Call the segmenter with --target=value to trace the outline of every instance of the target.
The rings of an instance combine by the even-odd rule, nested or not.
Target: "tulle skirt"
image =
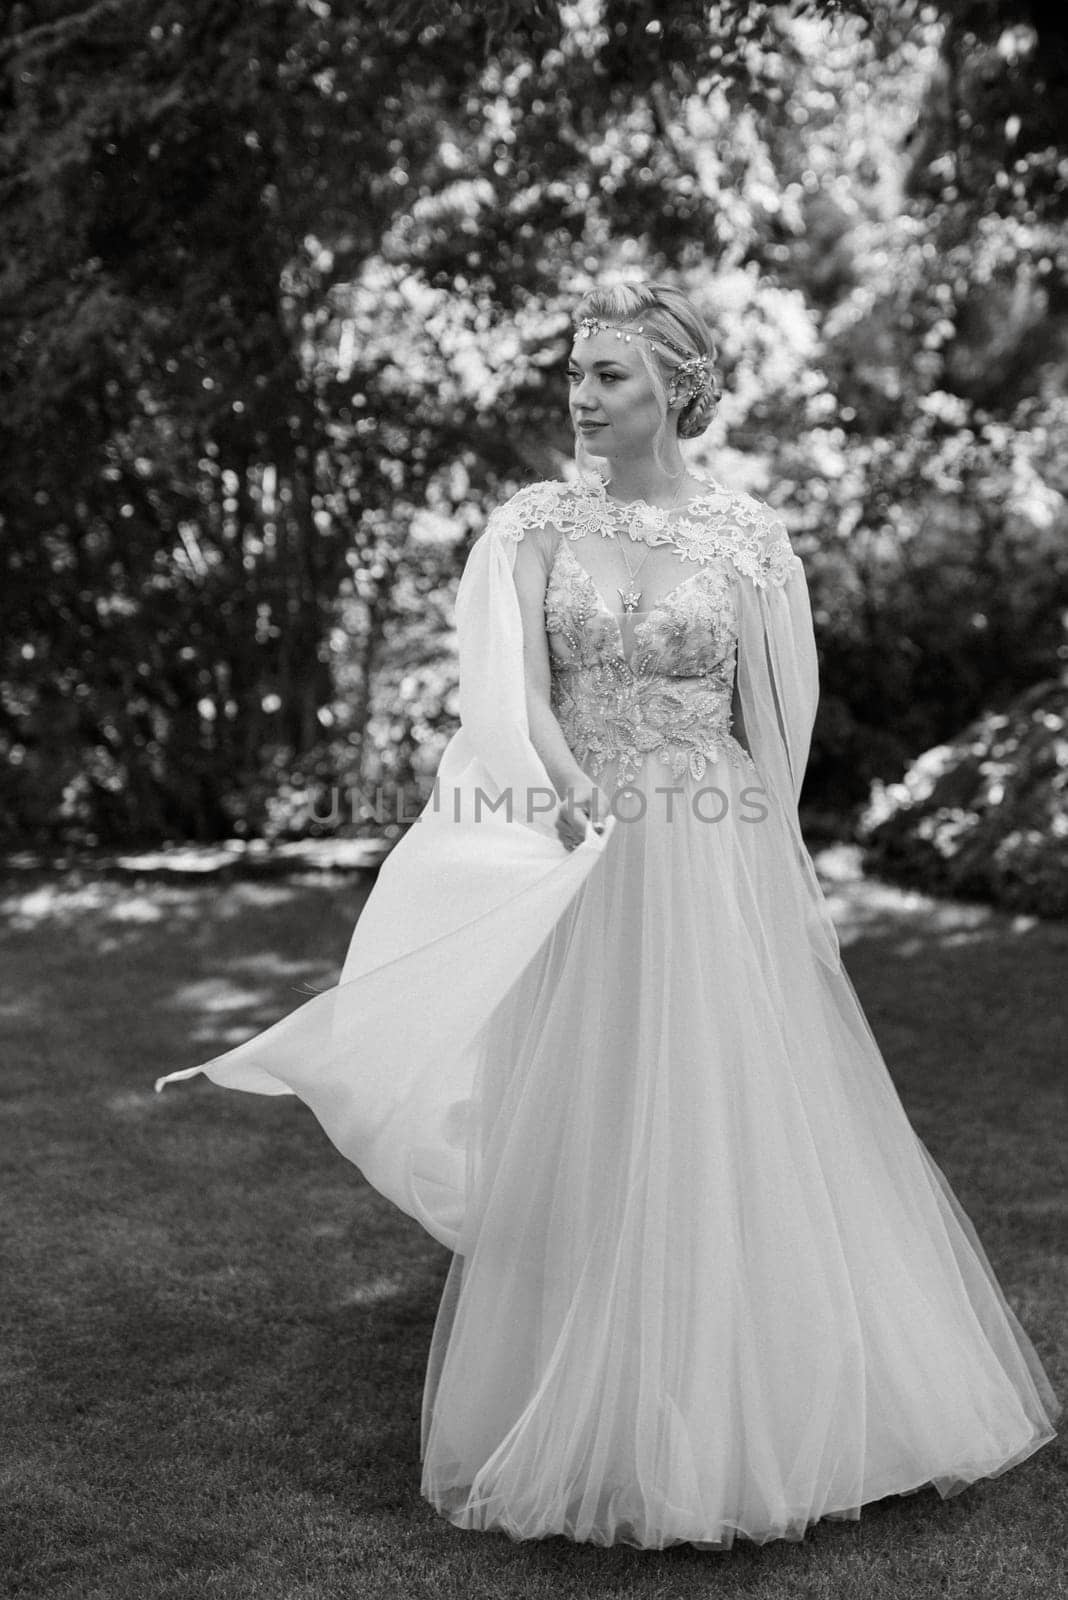
[[[755,769],[724,758],[702,777],[673,778],[650,756],[630,796],[617,796],[614,835],[577,895],[482,1027],[467,1125],[467,1205],[434,1332],[423,1406],[423,1494],[461,1528],[658,1548],[682,1541],[723,1549],[738,1535],[757,1541],[798,1537],[820,1516],[856,1516],[864,1503],[932,1483],[944,1495],[1017,1464],[1051,1437],[1056,1404],[1034,1352],[1003,1296],[971,1227],[910,1125],[847,978],[836,961],[819,953],[796,838],[760,804]],[[600,780],[610,795],[618,784],[612,768]]]

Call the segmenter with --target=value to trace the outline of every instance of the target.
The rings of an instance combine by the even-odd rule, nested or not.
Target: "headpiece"
[[[633,335],[641,336],[648,342],[654,342],[663,346],[680,358],[680,364],[672,370],[673,398],[687,404],[702,394],[709,384],[711,361],[708,356],[695,356],[655,329],[646,329],[642,323],[621,326],[607,323],[596,317],[584,316],[578,324],[578,336],[588,339],[600,332],[613,331],[622,342],[630,342]]]

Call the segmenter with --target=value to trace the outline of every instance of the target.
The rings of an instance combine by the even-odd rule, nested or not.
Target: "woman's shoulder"
[[[487,531],[519,541],[529,533],[549,528],[561,531],[574,526],[577,518],[591,508],[591,491],[583,482],[547,479],[525,485],[494,509],[487,524]]]
[[[759,587],[780,586],[798,564],[785,522],[775,509],[751,494],[713,484],[707,493],[694,500],[696,538],[710,559],[727,557],[743,577],[749,578]]]

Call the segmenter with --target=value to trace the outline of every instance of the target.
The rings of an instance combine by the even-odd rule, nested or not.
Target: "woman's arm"
[[[576,791],[590,788],[590,780],[573,755],[551,706],[551,677],[548,638],[545,625],[544,603],[550,563],[549,553],[559,535],[551,528],[541,534],[528,532],[518,544],[514,572],[522,620],[526,700],[530,738],[558,793],[562,798],[569,787]]]
[[[736,666],[732,697],[731,720],[731,732],[734,738],[742,747],[745,751],[751,755],[751,751],[745,727],[744,716],[738,682],[738,675]]]

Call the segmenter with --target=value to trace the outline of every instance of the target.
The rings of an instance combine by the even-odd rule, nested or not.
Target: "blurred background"
[[[453,595],[466,555],[490,508],[527,480],[561,474],[572,453],[564,374],[573,300],[594,281],[669,276],[693,294],[716,329],[726,394],[709,434],[689,448],[692,467],[767,500],[783,515],[810,574],[824,688],[803,806],[810,837],[858,840],[880,872],[1044,915],[1068,915],[1068,11],[1033,0],[778,5],[606,0],[345,4],[315,0],[32,0],[0,22],[0,847],[9,854],[398,832],[364,800],[425,793],[457,715]]]

